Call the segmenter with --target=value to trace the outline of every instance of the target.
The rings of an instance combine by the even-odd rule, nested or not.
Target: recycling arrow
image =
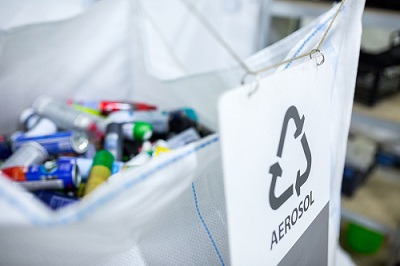
[[[278,177],[282,176],[282,170],[278,162],[277,162],[270,167],[270,172],[272,175],[272,182],[270,187],[269,198],[270,204],[272,209],[275,210],[279,208],[284,202],[292,196],[293,192],[293,185],[286,189],[285,192],[278,197],[275,196],[275,189],[277,178]]]
[[[297,177],[295,186],[298,197],[300,194],[300,188],[307,180],[310,173],[311,165],[312,160],[311,153],[305,133],[304,133],[301,139],[301,141],[303,149],[306,159],[307,163],[307,167],[304,173],[302,174],[300,174],[300,169],[297,173]]]
[[[277,157],[282,158],[283,149],[287,131],[288,124],[291,119],[293,120],[296,126],[296,130],[294,134],[294,138],[296,139],[302,134],[305,118],[304,114],[300,119],[299,112],[295,106],[290,106],[286,112],[283,123],[277,153]],[[288,187],[278,198],[275,194],[275,190],[277,178],[282,176],[283,171],[281,167],[277,161],[276,163],[271,166],[269,171],[272,175],[272,179],[269,194],[269,199],[270,205],[273,210],[277,209],[289,199],[293,194],[293,184]],[[304,132],[301,138],[301,142],[305,157],[306,157],[307,165],[305,172],[302,174],[298,170],[295,186],[296,192],[299,197],[300,194],[300,189],[302,185],[304,185],[308,178],[310,173],[312,160],[311,152],[309,146],[306,135]]]
[[[294,106],[290,106],[285,115],[284,120],[282,127],[279,145],[277,155],[278,157],[282,157],[282,153],[288,125],[290,119],[293,119],[296,126],[296,131],[294,134],[295,140],[301,134],[303,127],[305,119],[304,114],[301,119],[300,116],[296,107]]]

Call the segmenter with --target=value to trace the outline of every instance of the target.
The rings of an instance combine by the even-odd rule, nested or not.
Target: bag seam
[[[12,195],[8,194],[5,190],[0,187],[0,197],[12,207],[18,210],[21,215],[27,218],[34,225],[46,227],[52,227],[58,225],[64,225],[80,221],[96,210],[116,197],[122,192],[133,187],[157,173],[171,165],[181,160],[198,151],[218,142],[219,142],[219,136],[217,135],[209,140],[160,164],[139,175],[138,178],[124,182],[121,186],[109,192],[84,208],[72,214],[65,217],[57,217],[53,220],[49,220],[38,216],[33,213],[29,212],[25,205],[17,198]]]
[[[198,201],[195,186],[193,181],[192,184],[192,190],[194,198],[194,201],[197,213],[203,226],[204,227],[211,242],[215,250],[220,261],[222,266],[225,266],[224,260],[223,259],[216,244],[212,235],[201,213],[198,205]]]

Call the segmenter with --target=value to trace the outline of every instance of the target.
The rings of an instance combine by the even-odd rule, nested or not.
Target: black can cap
[[[107,125],[106,132],[109,133],[117,133],[118,135],[122,134],[122,125],[118,123],[111,123]]]

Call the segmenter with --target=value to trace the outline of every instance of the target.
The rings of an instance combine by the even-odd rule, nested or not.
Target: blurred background
[[[342,216],[340,240],[341,247],[348,252],[357,265],[400,265],[400,112],[400,1],[383,0],[367,0],[363,18],[363,31],[352,118],[342,186]],[[270,31],[267,42],[271,44],[294,31],[329,8],[333,1],[302,1],[274,0],[272,4]]]

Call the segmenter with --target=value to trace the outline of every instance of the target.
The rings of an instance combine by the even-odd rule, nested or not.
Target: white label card
[[[328,245],[327,240],[329,212],[330,156],[330,110],[331,90],[333,83],[333,72],[328,62],[317,67],[318,58],[261,79],[257,91],[248,96],[255,84],[247,84],[222,94],[219,104],[219,117],[229,237],[231,261],[233,265],[273,265],[291,263],[302,264],[300,256],[311,256],[319,250],[304,251],[304,241],[311,241],[326,254]],[[324,235],[326,231],[326,236],[314,241],[315,233]],[[322,261],[326,260],[326,256],[316,254]],[[294,246],[298,242],[303,248]],[[311,258],[305,261],[319,261]]]

